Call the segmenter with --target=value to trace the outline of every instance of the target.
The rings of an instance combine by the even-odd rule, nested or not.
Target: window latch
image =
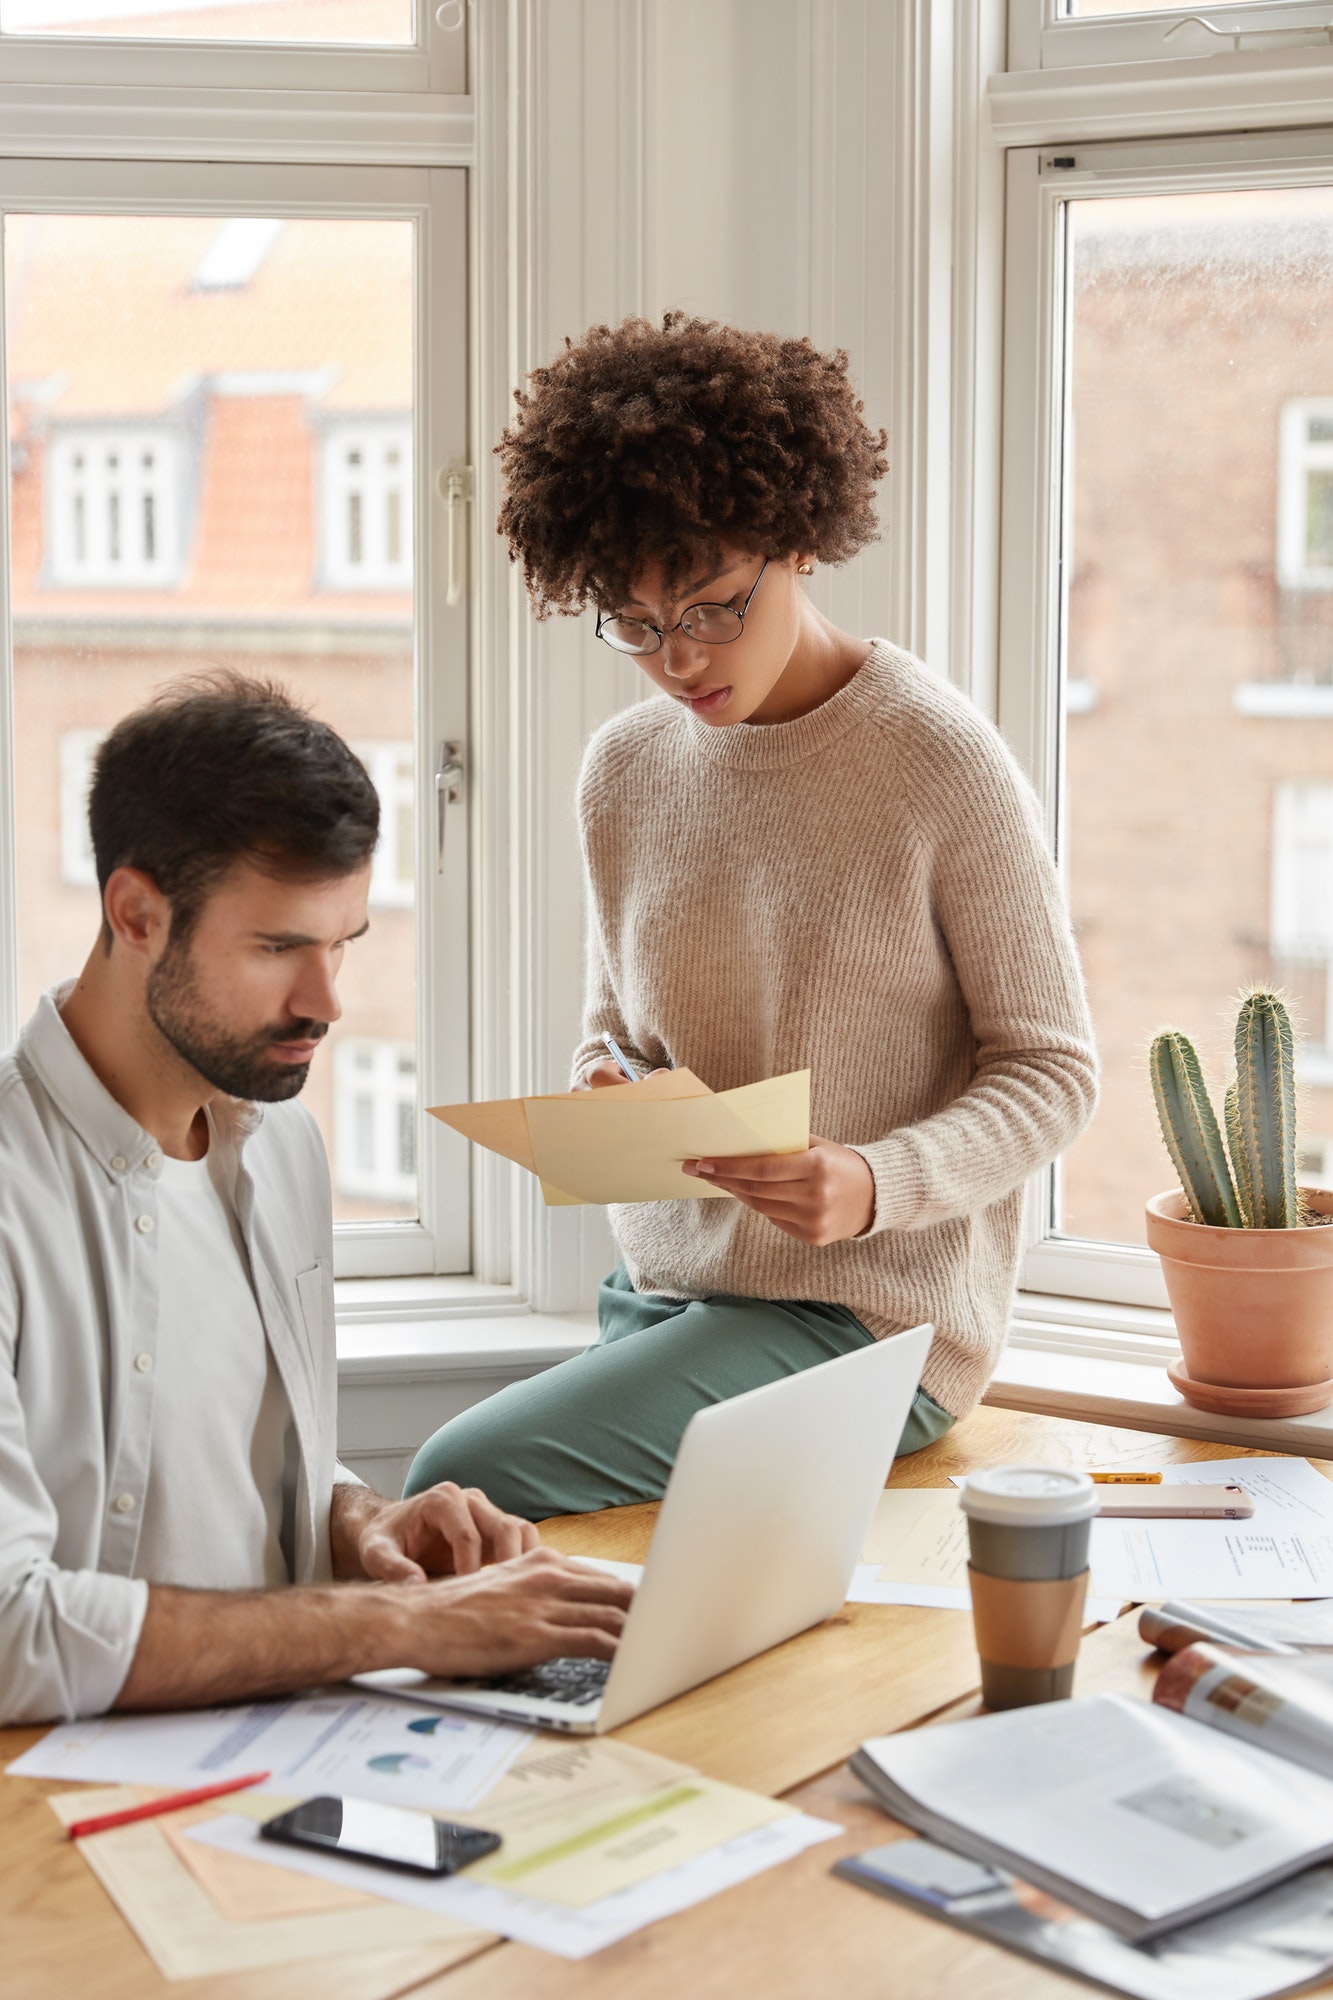
[[[444,741],[439,746],[434,780],[437,812],[437,874],[443,874],[445,857],[447,812],[448,805],[461,803],[465,778],[462,743],[456,741]]]
[[[1333,21],[1294,26],[1242,29],[1223,27],[1200,15],[1191,15],[1178,20],[1163,33],[1163,40],[1170,40],[1184,28],[1195,24],[1217,39],[1231,42],[1233,52],[1239,52],[1246,42],[1267,42],[1302,39],[1307,41],[1321,37],[1333,46]]]
[[[445,468],[438,476],[438,490],[445,504],[447,552],[445,604],[451,608],[460,602],[464,588],[466,564],[466,510],[473,498],[473,473],[470,465],[454,464]]]

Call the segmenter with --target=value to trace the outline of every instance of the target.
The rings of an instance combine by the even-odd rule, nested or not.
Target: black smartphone
[[[261,1824],[262,1838],[344,1854],[353,1858],[435,1875],[449,1875],[499,1848],[502,1837],[493,1832],[435,1819],[426,1813],[354,1798],[315,1796]]]

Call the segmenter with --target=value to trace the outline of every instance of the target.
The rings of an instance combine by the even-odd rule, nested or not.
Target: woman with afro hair
[[[684,1427],[695,1410],[930,1320],[937,1332],[899,1451],[934,1441],[977,1402],[1000,1354],[1015,1280],[1024,1182],[1075,1138],[1095,1104],[1095,1060],[1080,973],[1033,795],[996,731],[964,697],[890,642],[840,631],[812,605],[803,583],[819,563],[841,564],[876,536],[872,491],[886,469],[883,435],[868,430],[841,353],[675,314],[594,329],[535,374],[498,449],[507,483],[500,523],[538,616],[596,611],[598,640],[636,659],[656,693],[602,727],[587,749],[577,797],[588,893],[589,968],[574,1083],[594,1088],[623,1080],[603,1041],[609,1033],[639,1073],[686,1066],[717,1091],[809,1067],[815,1137],[801,1155],[686,1161],[686,1171],[735,1200],[680,1200],[612,1209],[622,1261],[600,1287],[600,1340],[582,1356],[501,1392],[448,1423],[416,1456],[409,1493],[445,1478],[482,1487],[500,1507],[534,1519],[660,1497]]]

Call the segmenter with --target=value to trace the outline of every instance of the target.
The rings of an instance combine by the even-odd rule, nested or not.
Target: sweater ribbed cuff
[[[920,1214],[926,1197],[924,1168],[916,1148],[900,1134],[879,1142],[849,1148],[865,1159],[872,1172],[875,1188],[875,1210],[873,1220],[862,1236],[870,1237],[891,1229],[911,1228]]]

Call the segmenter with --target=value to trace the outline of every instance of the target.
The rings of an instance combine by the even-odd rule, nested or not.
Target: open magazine
[[[1333,1688],[1288,1657],[1229,1653],[1199,1644],[1176,1653],[1160,1674],[1152,1703],[1116,1695],[1038,1706],[871,1740],[854,1757],[852,1767],[893,1816],[947,1849],[1007,1871],[1138,1942],[1231,1907],[1333,1856]]]
[[[1089,1982],[1143,2000],[1271,2000],[1317,1982],[1333,1971],[1333,1866],[1318,1866],[1224,1911],[1136,1944],[1018,1877],[909,1836],[834,1865],[834,1874],[1005,1948]]]

